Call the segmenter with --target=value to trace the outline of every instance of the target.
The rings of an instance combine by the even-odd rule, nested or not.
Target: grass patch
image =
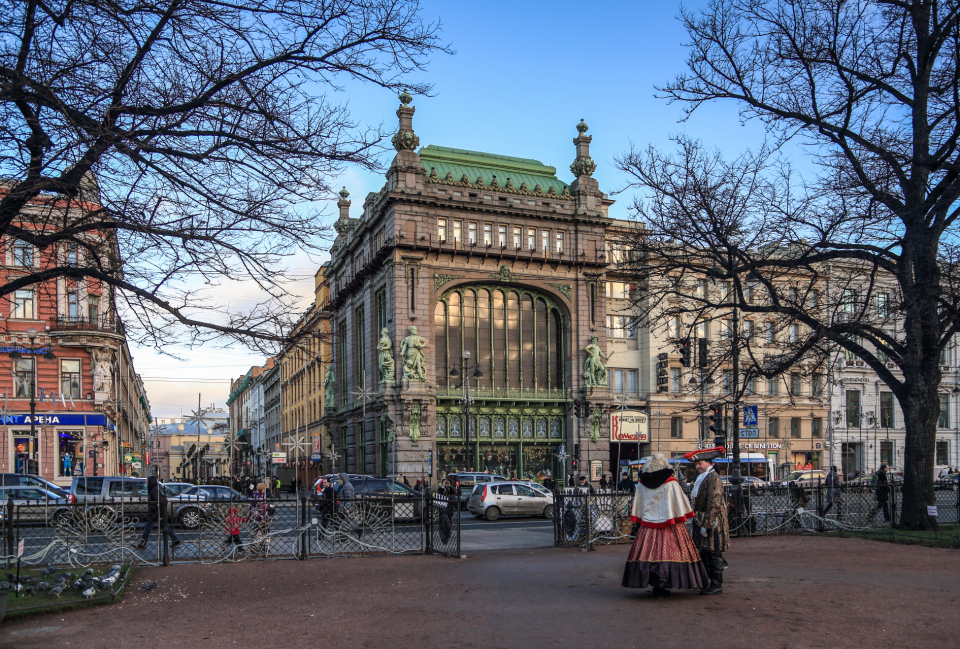
[[[960,549],[960,525],[940,525],[938,530],[909,530],[887,529],[829,532],[823,534],[828,535],[859,538],[871,540],[909,545],[921,545],[927,547]]]
[[[92,599],[84,599],[81,590],[72,588],[72,584],[61,593],[59,597],[51,597],[48,592],[40,591],[31,596],[25,596],[22,592],[18,598],[10,589],[6,597],[6,611],[3,619],[7,620],[108,604],[121,599],[133,576],[134,568],[132,564],[123,566],[118,580],[110,590],[99,591]],[[32,576],[40,577],[43,568],[21,568],[21,579]],[[64,568],[51,575],[54,580],[59,573],[75,573],[78,579],[87,568]],[[95,576],[104,576],[110,571],[110,566],[92,566]],[[5,573],[15,574],[16,569],[14,565],[12,570],[5,571]]]

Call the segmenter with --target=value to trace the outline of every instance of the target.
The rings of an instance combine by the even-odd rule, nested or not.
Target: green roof
[[[556,168],[548,166],[537,160],[432,145],[428,145],[418,150],[422,165],[429,176],[433,170],[439,179],[459,183],[465,174],[468,184],[475,184],[478,177],[482,178],[484,185],[491,186],[495,175],[500,188],[505,188],[508,180],[512,183],[514,189],[520,190],[522,184],[526,183],[528,191],[533,192],[537,184],[546,194],[552,186],[558,194],[562,194],[568,185],[556,177]]]

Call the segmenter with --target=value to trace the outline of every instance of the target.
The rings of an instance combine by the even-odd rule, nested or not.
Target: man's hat
[[[713,447],[715,448],[704,449],[692,451],[683,455],[684,459],[692,462],[696,462],[701,460],[712,461],[716,458],[724,456],[725,452],[724,447]]]

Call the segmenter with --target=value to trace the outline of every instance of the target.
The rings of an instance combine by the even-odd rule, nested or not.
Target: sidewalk
[[[849,539],[804,537],[766,537],[733,541],[723,596],[712,597],[680,592],[668,600],[653,600],[648,592],[622,589],[620,581],[627,545],[604,547],[595,552],[551,548],[471,553],[465,560],[431,556],[409,556],[184,566],[140,569],[124,603],[0,625],[0,647],[21,649],[46,648],[170,649],[237,647],[271,647],[511,649],[522,647],[745,647],[807,648],[870,647],[956,647],[960,636],[960,618],[956,614],[960,585],[960,552]],[[153,580],[160,586],[149,594],[135,588]]]

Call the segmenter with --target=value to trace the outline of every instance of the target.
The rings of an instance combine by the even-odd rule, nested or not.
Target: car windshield
[[[796,471],[789,474],[785,477],[785,480],[788,481],[800,479],[803,474],[804,473],[800,471]]]

